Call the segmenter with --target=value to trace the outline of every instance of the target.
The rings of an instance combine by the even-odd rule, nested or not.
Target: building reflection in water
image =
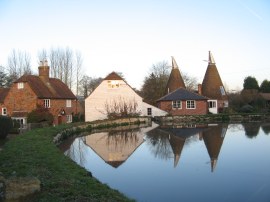
[[[203,141],[208,152],[211,163],[211,171],[213,172],[217,164],[218,158],[225,136],[228,126],[227,124],[211,125],[202,125],[183,127],[179,128],[165,127],[163,126],[159,128],[157,124],[153,124],[151,127],[132,129],[130,128],[125,130],[121,129],[114,129],[107,132],[101,132],[92,134],[78,138],[70,145],[70,142],[66,142],[71,146],[67,151],[66,146],[62,146],[62,150],[65,150],[65,154],[81,165],[83,165],[86,157],[87,149],[91,148],[101,159],[112,167],[117,168],[121,165],[145,142],[153,155],[157,158],[164,160],[174,159],[174,167],[177,167],[180,161],[181,154],[184,147],[194,142]]]
[[[141,128],[129,128],[131,127],[124,128],[124,127],[113,129],[107,132],[101,132],[88,135],[81,138],[85,146],[89,147],[102,159],[108,164],[115,168],[116,168],[123,164],[134,152],[144,141],[144,137],[145,133],[159,125],[153,123],[151,127]]]
[[[150,145],[151,151],[156,157],[167,160],[174,157],[174,167],[176,167],[179,163],[182,151],[185,145],[191,144],[193,141],[203,140],[211,160],[211,171],[213,172],[216,165],[221,148],[228,126],[226,123],[221,125],[210,125],[212,126],[205,125],[201,125],[193,126],[193,128],[189,126],[187,127],[183,126],[179,128],[165,127],[160,127],[150,131],[146,135],[146,142]]]

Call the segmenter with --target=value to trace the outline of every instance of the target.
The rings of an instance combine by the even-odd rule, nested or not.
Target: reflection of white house
[[[124,104],[135,106],[133,105],[136,104],[136,111],[140,113],[141,116],[162,116],[168,113],[164,111],[146,103],[143,100],[121,77],[114,72],[110,73],[101,83],[85,100],[85,120],[90,121],[106,119],[107,115],[108,108],[116,108],[113,106]]]

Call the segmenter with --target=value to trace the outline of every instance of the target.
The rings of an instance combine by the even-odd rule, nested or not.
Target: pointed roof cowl
[[[209,57],[208,64],[215,64],[215,61],[213,56],[210,50],[209,52]]]
[[[174,91],[179,88],[186,88],[184,81],[181,75],[180,71],[176,62],[173,56],[172,57],[172,69],[166,86],[165,91],[165,95],[169,93]]]
[[[104,78],[104,80],[123,80],[123,78],[119,76],[116,72],[113,72],[111,73]]]
[[[207,97],[211,99],[223,100],[227,100],[227,96],[226,92],[217,68],[216,65],[215,61],[211,52],[209,50],[209,57],[207,69],[202,83],[202,89],[201,87],[202,93],[202,95]]]

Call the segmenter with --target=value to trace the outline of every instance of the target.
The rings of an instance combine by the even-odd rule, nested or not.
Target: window
[[[211,108],[216,108],[216,101],[209,101],[208,103],[208,107]]]
[[[193,100],[187,100],[186,103],[186,108],[189,109],[195,109],[196,108],[195,103],[195,101]]]
[[[7,108],[3,107],[2,110],[2,115],[5,116],[7,115]]]
[[[147,115],[150,116],[152,115],[152,108],[147,108]]]
[[[66,115],[66,121],[67,123],[71,123],[72,121],[72,115]]]
[[[24,88],[24,84],[25,83],[21,82],[17,84],[18,86],[17,85],[18,89],[23,89]]]
[[[220,91],[223,96],[226,95],[225,90],[223,86],[220,86]]]
[[[50,108],[50,99],[44,99],[44,108]]]
[[[182,108],[181,103],[181,101],[179,100],[175,100],[177,101],[172,101],[172,107],[175,109],[181,109]]]
[[[119,88],[120,84],[119,85],[119,81],[115,80],[110,80],[106,83],[108,83],[108,88],[113,88],[111,89],[115,88]]]
[[[71,100],[66,100],[66,107],[71,107],[72,105],[72,104]]]

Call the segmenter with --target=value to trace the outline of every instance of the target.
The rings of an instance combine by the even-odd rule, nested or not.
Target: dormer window
[[[25,83],[21,82],[17,84],[18,86],[17,85],[18,89],[23,89],[24,88],[24,84]]]

